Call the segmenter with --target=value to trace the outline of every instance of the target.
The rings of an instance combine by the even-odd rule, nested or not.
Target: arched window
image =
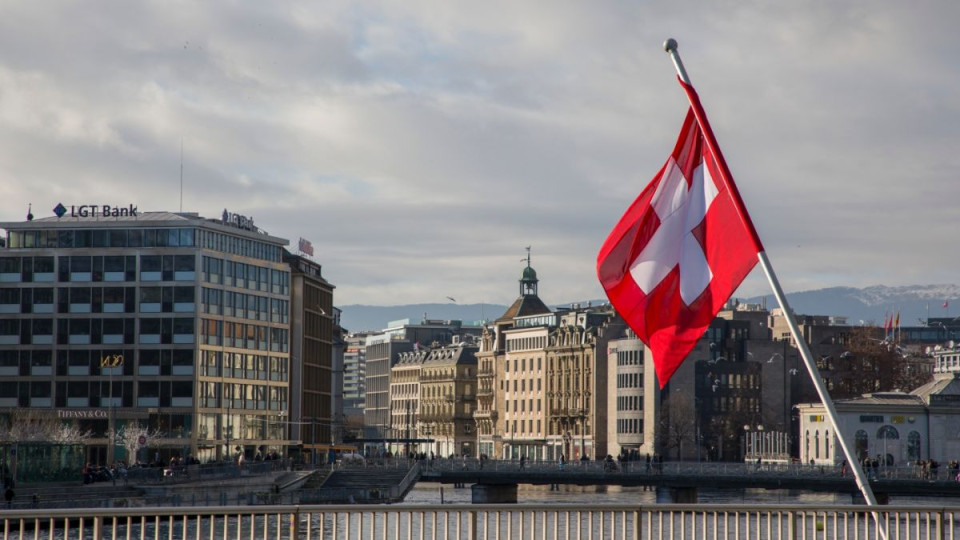
[[[869,441],[867,432],[863,430],[858,430],[855,434],[855,452],[859,460],[861,460],[868,455]]]
[[[818,429],[815,433],[814,438],[815,458],[818,459],[820,458],[820,434]]]
[[[830,446],[832,441],[829,436],[829,430],[825,430],[824,438],[825,444],[825,458],[829,460],[830,458]]]
[[[908,434],[907,441],[907,460],[914,461],[919,460],[921,455],[921,440],[920,435],[917,431],[912,431]]]
[[[808,430],[806,433],[805,431],[805,450],[804,454],[808,459],[810,455],[810,434]]]
[[[877,435],[877,439],[899,440],[899,434],[897,430],[892,426],[888,425],[884,425],[878,430]]]

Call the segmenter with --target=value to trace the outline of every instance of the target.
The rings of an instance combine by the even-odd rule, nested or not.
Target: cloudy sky
[[[540,297],[552,304],[604,296],[595,276],[596,253],[614,222],[664,162],[674,143],[687,107],[662,41],[674,37],[771,259],[787,292],[821,287],[955,283],[960,253],[953,245],[960,216],[960,31],[960,2],[788,2],[442,1],[364,2],[35,2],[0,0],[0,221],[23,220],[29,202],[38,217],[50,216],[56,203],[137,204],[140,210],[178,210],[183,143],[183,209],[216,218],[224,208],[247,215],[275,236],[310,239],[340,305],[442,302],[448,295],[463,303],[509,303],[515,296],[527,245],[540,278]],[[769,292],[757,269],[738,292],[744,296]]]

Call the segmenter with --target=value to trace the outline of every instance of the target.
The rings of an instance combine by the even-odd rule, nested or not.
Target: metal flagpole
[[[868,505],[874,506],[878,504],[859,462],[841,433],[836,410],[817,369],[807,344],[800,332],[793,314],[788,305],[786,298],[764,250],[761,248],[758,253],[759,262],[768,279],[786,320],[819,396],[826,409],[835,433],[854,474],[856,482]],[[704,115],[698,103],[692,103],[696,117],[704,134],[706,143],[713,154],[721,171],[725,185],[735,194],[735,200],[742,217],[750,227],[752,235],[757,235],[742,206],[742,202],[730,179],[728,170]],[[668,39],[664,44],[664,49],[670,54],[680,78],[685,85],[693,87],[677,51],[677,42],[673,39]],[[874,513],[878,528],[880,530],[879,517]],[[882,536],[886,537],[885,531],[881,531]],[[757,238],[757,246],[762,245]]]

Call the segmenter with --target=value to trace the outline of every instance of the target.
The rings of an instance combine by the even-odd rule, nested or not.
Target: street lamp
[[[120,354],[102,356],[100,363],[101,371],[101,375],[104,370],[108,370],[109,382],[110,400],[108,410],[108,442],[109,446],[108,453],[108,462],[114,461],[115,443],[115,434],[116,428],[114,416],[114,391],[113,378],[114,372],[119,366],[121,369],[124,364],[124,356]]]
[[[580,456],[581,461],[586,461],[587,459],[585,443],[585,421],[587,417],[584,409],[580,409],[577,418],[579,418],[581,423],[581,458]]]

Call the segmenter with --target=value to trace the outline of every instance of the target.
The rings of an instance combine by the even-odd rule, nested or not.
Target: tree
[[[696,443],[696,429],[697,425],[695,409],[692,397],[672,393],[663,404],[660,411],[660,420],[658,428],[660,436],[659,440],[663,450],[676,449],[679,458],[683,459],[683,447],[686,442],[688,449],[694,447],[689,445]]]
[[[128,423],[117,430],[114,438],[115,444],[125,449],[129,462],[131,457],[136,456],[137,451],[142,447],[148,446],[152,443],[158,442],[162,435],[159,429],[149,430],[149,428],[138,423]],[[145,440],[145,444],[141,446],[140,441],[141,435]]]
[[[911,363],[906,360],[903,349],[896,344],[879,338],[878,329],[867,327],[859,327],[852,330],[846,345],[847,349],[838,355],[825,358],[820,362],[825,369],[823,375],[827,377],[829,383],[831,396],[835,399],[857,397],[868,393],[898,390],[909,391],[929,381],[929,376],[916,369],[910,369]]]
[[[50,412],[37,409],[14,409],[10,416],[0,427],[0,441],[9,442],[45,442],[67,444],[82,444],[93,436],[90,430],[83,431],[75,423],[62,421],[50,414]]]

